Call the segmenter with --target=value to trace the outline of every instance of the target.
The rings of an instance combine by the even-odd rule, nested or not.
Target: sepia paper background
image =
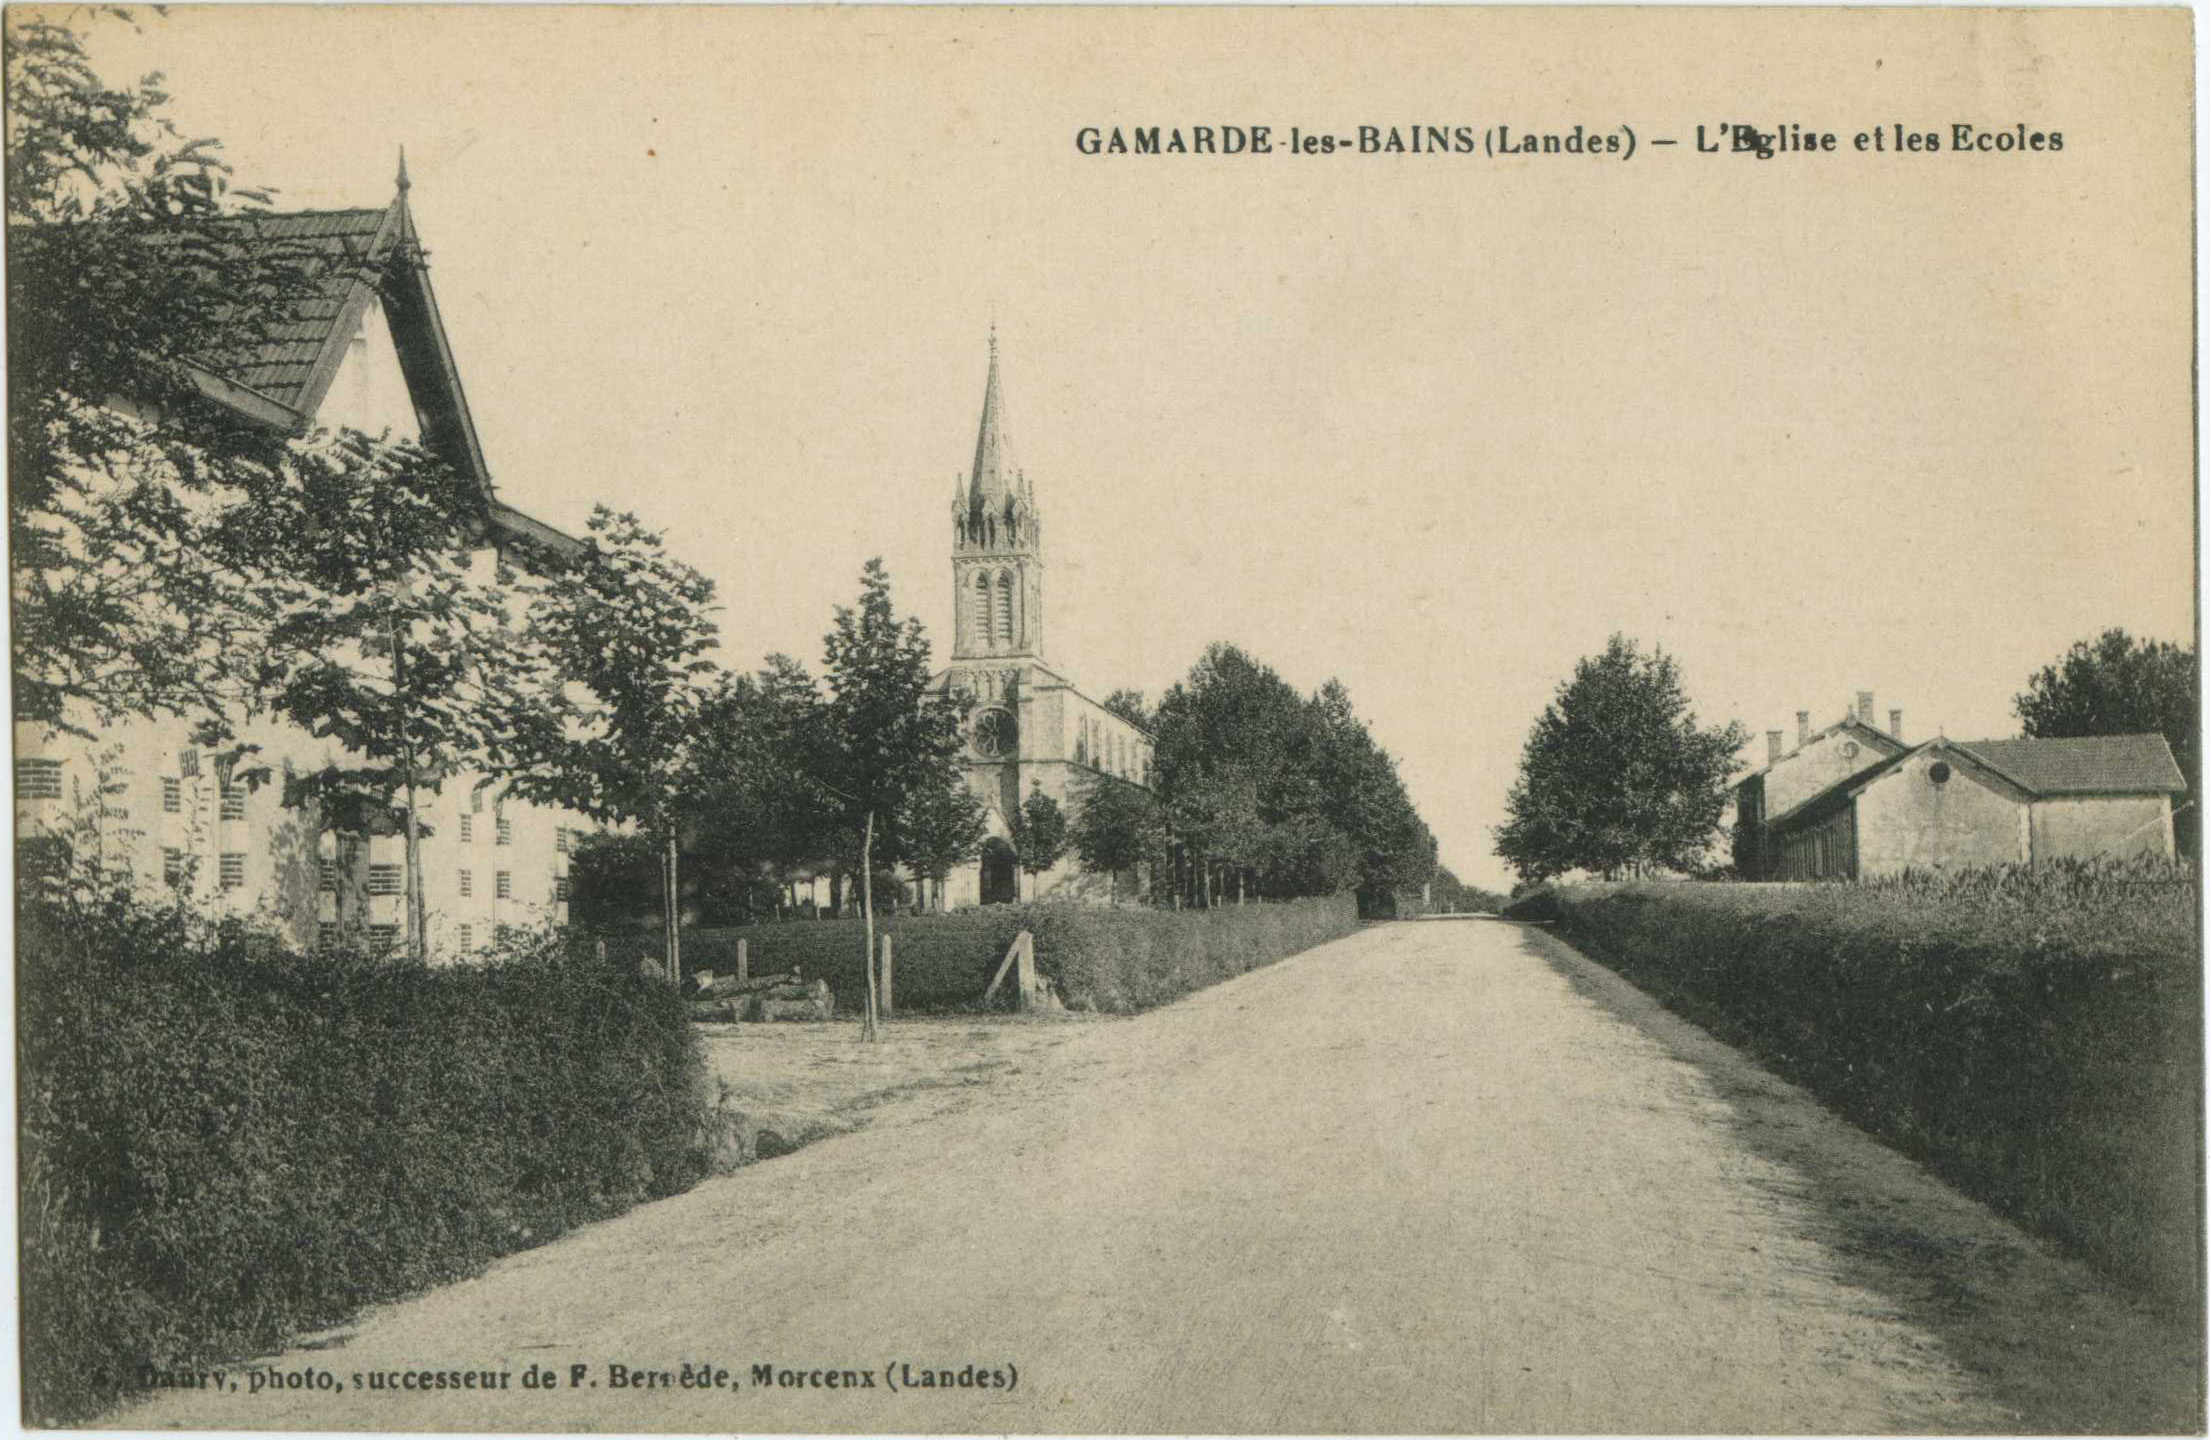
[[[2035,668],[2107,625],[2174,639],[2193,631],[2190,18],[2186,11],[186,8],[101,37],[110,68],[166,72],[186,131],[220,136],[242,176],[279,187],[281,206],[381,206],[402,144],[452,343],[502,496],[571,529],[601,500],[635,510],[721,586],[725,663],[744,669],[775,650],[815,661],[828,616],[877,553],[944,651],[949,624],[948,499],[971,454],[991,322],[1001,336],[1014,456],[1036,485],[1050,567],[1046,652],[1090,690],[1170,685],[1213,639],[1236,640],[1302,689],[1343,678],[1463,878],[1501,884],[1489,842],[1529,724],[1574,663],[1618,629],[1678,656],[1701,716],[1766,729],[1835,720],[1860,688],[1903,710],[1909,736],[2016,734],[2009,702]],[[1078,128],[1232,124],[1350,134],[1360,125],[1617,131],[1682,143],[1612,156],[1082,156]],[[1851,138],[1878,125],[1949,134],[1953,124],[2063,132],[2061,154],[1856,154]],[[1696,125],[1836,131],[1834,155],[1697,155]]]

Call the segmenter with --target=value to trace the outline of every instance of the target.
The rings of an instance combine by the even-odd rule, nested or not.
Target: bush
[[[1038,964],[1070,1008],[1114,1012],[1143,1010],[1350,932],[1359,923],[1353,896],[1347,896],[1179,911],[1048,904],[985,907],[939,915],[882,917],[876,930],[893,936],[895,1006],[899,1012],[968,1008],[977,1003],[1019,931],[1035,934]],[[688,930],[682,939],[685,970],[734,974],[736,941],[747,940],[750,973],[760,975],[800,968],[807,979],[827,979],[842,1014],[857,1014],[865,1001],[864,923],[856,918]],[[658,935],[606,936],[609,957],[630,964],[662,954]]]
[[[669,987],[551,952],[478,967],[427,969],[345,955],[297,956],[253,936],[115,902],[85,913],[25,913],[18,942],[25,1419],[36,1425],[81,1420],[142,1383],[147,1369],[187,1369],[268,1349],[305,1330],[338,1322],[362,1304],[469,1275],[494,1258],[690,1185],[705,1172],[708,1104],[702,1060],[681,1005]]]
[[[1684,1016],[1752,1054],[1850,1119],[2028,1228],[2071,1244],[2118,1275],[2191,1303],[2199,1282],[2196,1179],[2200,1158],[2200,973],[2193,874],[2166,864],[2047,866],[1847,885],[1575,885],[1538,892],[1514,906],[1513,917],[1554,919],[1562,935]]]

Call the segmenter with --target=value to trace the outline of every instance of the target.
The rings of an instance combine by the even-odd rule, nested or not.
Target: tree
[[[9,477],[16,719],[85,736],[121,717],[166,715],[201,718],[212,744],[249,698],[255,638],[266,615],[254,581],[288,552],[245,552],[223,530],[240,505],[273,480],[285,439],[200,400],[192,361],[216,353],[249,351],[318,292],[324,265],[308,248],[255,236],[253,214],[269,197],[236,187],[216,141],[184,138],[163,113],[169,99],[153,76],[126,87],[109,86],[92,70],[80,36],[66,25],[12,11],[5,17]]]
[[[1166,842],[1166,825],[1156,798],[1141,787],[1102,773],[1092,778],[1082,791],[1068,833],[1068,840],[1086,868],[1116,877],[1114,901],[1118,900],[1117,874],[1156,858]]]
[[[1069,844],[1069,825],[1063,809],[1039,788],[1031,793],[1013,820],[1012,835],[1017,865],[1030,876],[1032,896],[1036,877],[1056,865],[1067,852]]]
[[[930,646],[918,619],[898,620],[891,602],[889,578],[879,558],[866,562],[859,605],[837,610],[834,629],[825,639],[824,670],[830,694],[822,715],[821,747],[812,764],[813,773],[856,857],[861,878],[868,990],[864,1038],[876,1037],[875,926],[872,877],[881,843],[884,864],[905,858],[906,839],[896,827],[909,817],[915,795],[961,783],[956,763],[961,747],[959,706],[931,687]]]
[[[2189,802],[2199,802],[2201,777],[2199,738],[2199,664],[2195,648],[2164,641],[2137,639],[2115,626],[2091,641],[2078,641],[2056,662],[2039,670],[2013,702],[2028,738],[2056,738],[2151,733],[2163,734],[2189,788]],[[2178,819],[2176,839],[2182,855],[2199,855],[2200,803],[2189,803]]]
[[[542,660],[507,622],[504,592],[473,574],[470,536],[478,501],[471,484],[416,445],[383,443],[349,431],[293,449],[280,477],[239,520],[266,529],[255,549],[289,549],[287,572],[270,580],[271,612],[257,671],[256,705],[337,742],[359,760],[292,779],[287,804],[314,804],[342,830],[403,829],[408,878],[408,948],[418,962],[426,958],[419,798],[471,761],[493,765],[540,744],[554,717],[530,701]]]
[[[717,644],[712,581],[666,554],[661,538],[631,515],[600,506],[593,510],[582,555],[561,566],[536,592],[530,610],[530,629],[546,652],[554,677],[587,697],[581,708],[567,708],[567,723],[509,769],[516,792],[606,821],[635,824],[658,841],[662,855],[667,974],[671,982],[680,978],[681,869],[678,828],[684,800],[697,787],[704,741],[722,731],[704,720],[720,672],[706,654]]]
[[[917,879],[941,887],[955,866],[976,858],[987,830],[986,807],[964,782],[953,777],[952,783],[925,785],[909,796],[898,826],[905,858]]]
[[[1102,703],[1106,711],[1145,730],[1151,729],[1155,720],[1153,712],[1141,690],[1123,687],[1113,690]]]
[[[1632,639],[1614,633],[1602,655],[1582,659],[1534,726],[1524,748],[1520,774],[1507,796],[1508,820],[1496,829],[1497,853],[1530,882],[1577,869],[1610,876],[1630,870],[1693,868],[1712,842],[1727,795],[1727,782],[1747,733],[1739,723],[1706,729],[1698,724],[1682,691],[1677,661],[1660,651],[1644,656]]]

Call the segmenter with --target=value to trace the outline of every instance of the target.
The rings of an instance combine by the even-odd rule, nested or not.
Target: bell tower
[[[973,661],[997,657],[1040,658],[1043,634],[1040,524],[1029,481],[1012,463],[1000,380],[998,340],[993,326],[989,341],[989,366],[973,466],[956,491],[953,505],[954,661]]]

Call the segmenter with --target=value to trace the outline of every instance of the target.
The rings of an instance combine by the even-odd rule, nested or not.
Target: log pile
[[[834,1014],[833,994],[825,980],[804,981],[797,970],[786,973],[739,980],[732,977],[716,978],[709,972],[695,973],[688,1006],[692,1020],[722,1022],[796,1020],[829,1020]]]

